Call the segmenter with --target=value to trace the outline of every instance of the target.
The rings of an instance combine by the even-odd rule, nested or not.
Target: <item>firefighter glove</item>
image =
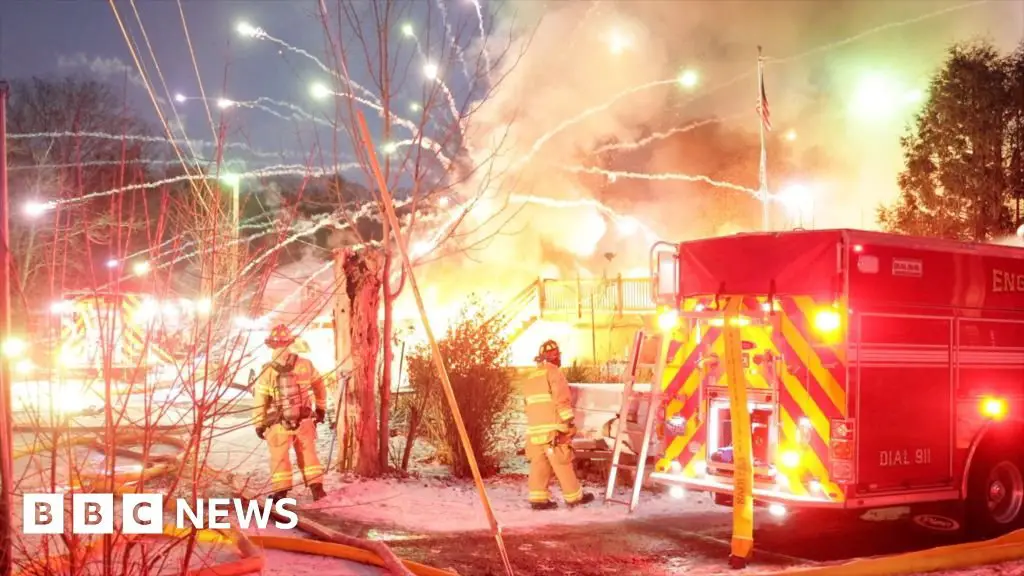
[[[260,425],[255,428],[255,430],[257,435],[261,440],[265,440],[265,436],[266,426],[264,425]]]
[[[315,420],[317,424],[323,423],[325,420],[326,412],[324,408],[318,407],[315,410]]]

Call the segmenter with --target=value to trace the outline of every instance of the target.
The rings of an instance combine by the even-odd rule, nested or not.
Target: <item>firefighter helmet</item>
[[[559,346],[554,340],[546,340],[540,347],[536,361],[541,362],[548,362],[557,366],[561,366],[561,358]]]
[[[295,337],[287,326],[282,324],[276,326],[272,329],[265,342],[268,347],[272,349],[278,349],[288,347],[295,341]]]

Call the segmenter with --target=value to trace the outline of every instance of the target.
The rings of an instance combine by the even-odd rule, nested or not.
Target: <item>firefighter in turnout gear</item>
[[[298,467],[315,501],[324,497],[323,478],[325,470],[317,455],[315,425],[324,422],[326,394],[324,385],[309,359],[300,357],[293,345],[296,339],[286,326],[278,325],[272,330],[265,343],[272,352],[272,361],[264,366],[255,386],[256,408],[255,420],[257,436],[267,441],[270,456],[272,499],[284,498],[292,487],[293,475],[290,453],[294,447]],[[316,406],[311,406],[310,393]]]
[[[561,363],[560,351],[556,342],[550,340],[541,345],[536,361],[537,367],[523,385],[527,421],[526,454],[530,462],[528,486],[529,492],[528,499],[533,509],[544,510],[557,508],[557,504],[552,500],[548,487],[552,474],[557,478],[564,500],[570,508],[593,501],[595,495],[584,492],[573,468],[573,453],[572,440],[576,432],[569,386],[560,369]]]

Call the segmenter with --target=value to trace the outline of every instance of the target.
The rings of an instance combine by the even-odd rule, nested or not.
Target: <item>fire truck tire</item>
[[[1008,448],[1007,444],[992,442],[981,446],[970,472],[966,505],[967,525],[968,531],[973,535],[985,538],[995,537],[1024,526],[1024,452],[1018,447]]]

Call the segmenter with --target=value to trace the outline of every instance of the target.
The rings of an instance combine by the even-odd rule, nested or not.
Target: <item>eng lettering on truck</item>
[[[932,460],[931,448],[919,448],[917,449],[907,449],[883,450],[879,452],[879,466],[884,467],[923,465],[931,464]]]
[[[1024,274],[1020,274],[997,269],[993,269],[992,274],[992,293],[1013,292],[1024,292]]]

